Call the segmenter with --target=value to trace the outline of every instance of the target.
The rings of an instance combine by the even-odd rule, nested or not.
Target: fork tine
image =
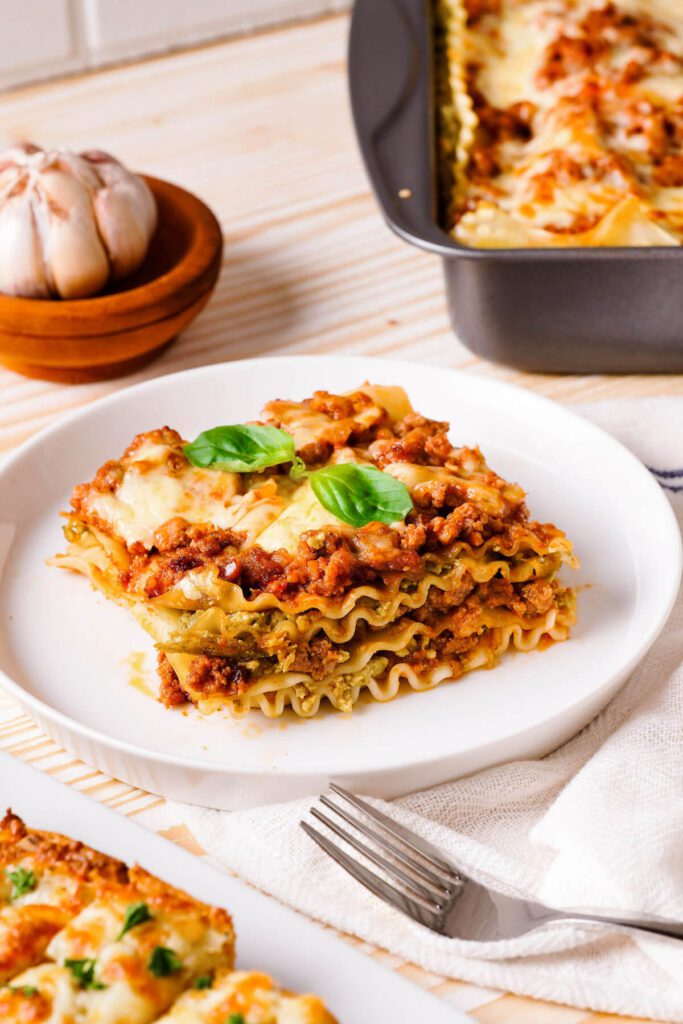
[[[342,868],[378,898],[416,921],[437,932],[442,933],[442,915],[428,910],[359,863],[355,861],[340,849],[335,844],[306,821],[301,821],[300,825],[307,835]]]
[[[358,818],[355,818],[344,809],[323,794],[319,799],[323,805],[338,815],[350,825],[401,862],[410,870],[415,872],[423,883],[430,885],[436,890],[436,894],[445,897],[452,896],[456,888],[453,884],[447,883],[426,865],[423,859],[419,861],[407,853],[391,840],[382,834],[378,829],[374,829]]]
[[[379,823],[387,832],[425,860],[435,869],[445,874],[450,882],[461,882],[466,879],[440,856],[437,849],[431,844],[373,807],[360,798],[336,784],[331,782],[328,787],[338,796],[350,803],[364,814]]]
[[[332,831],[343,841],[351,846],[359,853],[406,888],[410,897],[425,905],[425,908],[435,913],[443,912],[443,901],[448,899],[446,894],[431,891],[414,878],[405,873],[401,868],[379,855],[375,851],[339,826],[336,822],[329,818],[315,807],[311,807],[310,814]]]

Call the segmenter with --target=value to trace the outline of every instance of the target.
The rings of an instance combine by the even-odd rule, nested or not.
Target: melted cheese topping
[[[88,513],[104,522],[129,545],[139,541],[151,545],[153,532],[175,515],[181,516],[191,523],[213,522],[219,528],[229,528],[246,513],[245,501],[240,494],[242,482],[239,474],[204,470],[187,464],[179,471],[169,469],[169,457],[173,452],[172,446],[151,442],[143,442],[127,462],[123,478],[113,492],[91,490],[85,503]],[[252,497],[246,504],[252,504],[256,501]]]
[[[211,988],[201,991],[186,992],[175,1004],[170,1013],[160,1019],[159,1024],[225,1024],[231,1014],[240,1014],[248,1020],[265,1024],[334,1024],[333,1020],[317,997],[309,995],[295,995],[285,992],[267,975],[255,972],[229,972],[216,978]]]
[[[683,13],[665,0],[500,0],[498,14],[474,12],[452,40],[448,55],[451,89],[470,94],[470,109],[458,139],[447,141],[455,169],[453,196],[447,216],[455,238],[467,245],[488,248],[595,246],[673,246],[683,241]],[[441,0],[441,6],[462,11],[468,0]]]
[[[309,483],[307,481],[295,491],[290,503],[279,515],[258,537],[259,546],[268,551],[283,549],[292,552],[296,551],[302,532],[332,526],[348,530],[346,525],[323,507],[317,499]]]

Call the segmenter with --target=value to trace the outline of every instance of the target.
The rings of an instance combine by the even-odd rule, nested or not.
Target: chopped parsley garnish
[[[210,975],[200,975],[195,979],[194,984],[194,989],[199,990],[204,990],[212,988],[213,980]]]
[[[123,925],[121,930],[117,937],[117,941],[121,940],[127,932],[141,924],[152,919],[152,915],[146,903],[142,902],[138,902],[128,906],[125,913]]]
[[[38,994],[38,990],[35,986],[27,985],[22,985],[18,986],[8,985],[7,987],[9,991],[23,995],[25,997],[32,997]]]
[[[182,963],[176,953],[167,947],[157,946],[152,951],[148,964],[148,969],[155,977],[167,977],[182,970]]]
[[[91,990],[101,990],[107,987],[94,978],[94,974],[96,963],[96,959],[72,959],[68,958],[64,961],[64,965],[69,969],[80,988]]]
[[[10,899],[14,900],[19,898],[34,890],[37,885],[37,879],[33,871],[20,867],[14,870],[7,870],[6,874],[12,885]]]
[[[226,1020],[225,1024],[246,1024],[244,1016],[240,1013],[231,1013]]]

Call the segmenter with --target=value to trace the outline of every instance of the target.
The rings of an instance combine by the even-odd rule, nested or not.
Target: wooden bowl
[[[160,179],[145,177],[157,201],[159,222],[143,264],[133,275],[112,284],[98,296],[81,300],[33,299],[0,295],[0,364],[27,376],[66,383],[91,382],[133,372],[159,354],[196,316],[208,300],[221,268],[223,237],[216,217],[202,201],[183,189]]]

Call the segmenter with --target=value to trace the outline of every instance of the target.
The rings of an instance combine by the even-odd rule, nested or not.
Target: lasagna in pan
[[[20,819],[8,812],[0,826],[0,1020],[20,1024],[145,1024],[154,1020],[180,1024],[336,1024],[317,997],[284,992],[265,974],[233,970],[234,934],[230,916],[223,910],[202,904],[137,867],[128,866],[62,835],[29,830]]]
[[[479,449],[452,445],[446,424],[414,412],[402,388],[365,385],[344,396],[320,391],[304,401],[271,400],[256,423],[213,427],[189,444],[168,426],[136,436],[121,458],[104,463],[91,482],[75,487],[65,529],[69,547],[54,564],[85,574],[104,594],[126,606],[152,636],[159,651],[160,700],[170,706],[191,702],[204,714],[223,707],[240,716],[255,708],[271,718],[289,707],[304,718],[315,715],[324,703],[349,713],[363,693],[381,702],[396,696],[402,684],[423,691],[477,668],[494,666],[507,649],[525,651],[567,638],[575,616],[574,594],[557,579],[562,565],[576,565],[570,541],[557,527],[530,519],[522,489],[489,469]]]
[[[457,241],[472,247],[679,246],[683,236],[683,10],[676,0],[436,0],[437,92],[446,225]]]

